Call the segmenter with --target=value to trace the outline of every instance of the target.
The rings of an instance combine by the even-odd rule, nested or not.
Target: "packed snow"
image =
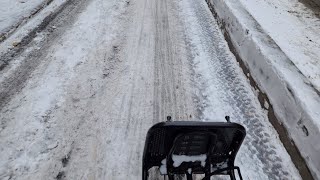
[[[219,17],[219,21],[225,23],[225,29],[229,35],[232,43],[247,67],[250,71],[250,74],[263,92],[267,95],[277,118],[288,132],[290,139],[292,139],[299,150],[299,152],[305,160],[308,165],[309,170],[314,177],[320,177],[320,158],[318,157],[320,146],[317,140],[320,134],[320,97],[315,85],[315,81],[311,81],[309,77],[304,74],[299,66],[296,65],[292,57],[288,55],[286,47],[279,45],[289,43],[290,41],[282,39],[280,44],[273,34],[281,32],[287,34],[283,37],[290,37],[291,31],[283,32],[281,28],[288,28],[292,26],[283,27],[279,26],[280,30],[276,32],[277,27],[277,23],[271,24],[279,21],[287,21],[298,27],[297,29],[302,35],[305,27],[307,32],[311,29],[316,29],[319,22],[311,23],[318,20],[314,19],[314,14],[311,10],[304,8],[301,9],[302,4],[295,1],[278,1],[274,3],[281,3],[273,7],[272,1],[256,1],[251,3],[242,1],[232,0],[227,0],[223,1],[217,0],[210,0]],[[293,8],[303,15],[286,19],[288,12],[280,12],[287,7],[283,2],[292,3],[296,3]],[[289,52],[292,53],[299,53],[303,56],[308,55],[301,52],[305,47],[298,43],[289,45],[297,49]],[[318,53],[318,46],[310,47],[309,50]],[[301,39],[301,36],[293,37],[308,43],[312,41]],[[312,68],[316,68],[317,63],[315,63],[308,73],[313,73]],[[247,8],[253,4],[259,4],[256,9],[252,7]],[[304,21],[303,19],[308,17],[307,14],[311,15],[309,20]],[[298,61],[309,61],[308,58],[304,59],[303,58]],[[268,3],[263,7],[259,6],[264,3]],[[265,104],[265,109],[269,108],[269,105]],[[314,28],[307,28],[311,26],[315,25]],[[306,67],[312,64],[307,63]],[[270,16],[274,18],[265,18]],[[301,21],[300,24],[295,21]],[[311,59],[317,61],[317,59],[313,58]]]
[[[188,3],[182,3],[187,1],[180,1],[182,9],[185,15],[185,24],[189,24],[186,30],[189,35],[190,44],[194,47],[194,61],[197,80],[197,86],[202,89],[202,95],[204,98],[204,106],[202,119],[206,121],[224,121],[224,118],[216,118],[225,115],[230,115],[232,122],[237,122],[245,126],[247,131],[247,135],[234,164],[246,170],[242,173],[245,179],[276,179],[279,177],[287,177],[290,179],[301,179],[299,174],[282,144],[279,139],[277,133],[268,120],[268,118],[258,100],[253,89],[250,85],[247,78],[243,73],[238,64],[233,54],[228,50],[223,50],[227,45],[216,21],[205,15],[211,13],[202,3],[196,3],[192,1]],[[278,168],[272,167],[276,164],[280,165]]]
[[[46,6],[34,15],[29,19],[27,19],[23,22],[26,22],[20,24],[19,28],[15,29],[15,28],[10,30],[14,32],[9,36],[7,36],[4,40],[0,45],[0,55],[4,54],[11,49],[15,47],[15,45],[19,44],[24,38],[28,36],[28,34],[36,28],[40,26],[44,21],[47,18],[54,13],[56,13],[66,2],[67,4],[67,0],[53,0],[50,4]],[[39,36],[36,36],[35,39],[39,39]],[[5,61],[7,59],[1,59],[1,60]],[[15,11],[16,11],[20,9],[16,9]],[[0,34],[2,33],[0,30]],[[16,7],[17,8],[20,6]],[[1,14],[0,17],[1,19]]]
[[[297,0],[240,0],[240,1],[248,11],[257,21],[267,33],[277,44],[281,49],[292,61],[303,74],[314,86],[320,92],[320,59],[319,61],[320,53],[320,23],[319,14],[313,11]]]
[[[166,120],[166,115],[171,115],[176,120],[224,121],[224,116],[229,115],[232,121],[244,124],[248,133],[236,160],[236,165],[240,166],[245,179],[302,179],[269,121],[247,79],[230,50],[219,27],[204,1],[194,0],[163,1],[153,0],[138,0],[134,1],[124,0],[77,0],[74,12],[72,4],[60,15],[20,54],[16,55],[3,71],[7,74],[0,79],[2,93],[9,89],[14,92],[1,107],[0,154],[0,179],[141,179],[141,167],[143,146],[147,129],[157,122]],[[187,157],[177,156],[173,157],[176,166],[186,161],[196,161],[205,162],[206,155],[196,157]],[[159,172],[164,174],[166,163],[164,159]],[[13,81],[19,88],[10,86]]]
[[[9,31],[16,26],[21,22],[28,19],[31,15],[41,8],[45,1],[47,0],[0,0],[0,35],[1,35]]]
[[[189,156],[185,155],[177,155],[173,154],[172,156],[173,164],[174,167],[178,167],[184,162],[200,162],[202,167],[204,167],[206,163],[207,155],[205,154]]]
[[[167,170],[166,161],[168,160],[164,159],[161,161],[161,165],[159,169],[160,173],[163,175],[167,174]]]

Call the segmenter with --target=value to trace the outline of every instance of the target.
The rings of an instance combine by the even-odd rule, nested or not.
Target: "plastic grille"
[[[152,156],[160,156],[164,154],[165,142],[165,133],[166,133],[164,129],[156,129],[154,133],[151,141],[150,142],[150,147],[149,152],[151,155]]]

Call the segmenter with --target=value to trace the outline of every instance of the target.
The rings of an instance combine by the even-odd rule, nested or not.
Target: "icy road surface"
[[[32,14],[34,14],[46,4],[46,2],[50,2],[49,1],[41,0],[0,0],[0,41],[1,39],[1,35],[2,35],[9,32],[7,31],[10,31],[10,29],[15,27],[21,24],[23,20],[25,20],[32,16]]]
[[[155,123],[165,120],[167,115],[172,115],[174,120],[186,120],[223,121],[225,115],[230,115],[232,120],[244,125],[248,132],[244,144],[239,152],[236,162],[242,169],[244,179],[285,179],[292,180],[301,178],[271,125],[252,88],[229,49],[226,42],[204,0],[90,0],[78,0],[71,3],[26,47],[10,61],[8,66],[1,71],[0,84],[1,113],[0,138],[0,179],[121,179],[141,179],[141,167],[143,147],[147,129]]]

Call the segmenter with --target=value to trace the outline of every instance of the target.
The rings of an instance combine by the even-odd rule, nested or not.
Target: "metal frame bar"
[[[236,180],[236,179],[235,175],[234,170],[237,170],[240,180],[243,180],[241,173],[240,168],[236,166],[232,167],[229,167],[221,169],[219,169],[205,176],[202,180],[210,180],[210,177],[214,175],[218,175],[225,171],[229,171],[228,173],[230,176],[231,180]]]

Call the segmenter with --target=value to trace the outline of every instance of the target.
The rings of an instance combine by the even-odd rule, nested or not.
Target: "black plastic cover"
[[[155,166],[161,167],[161,161],[165,159],[167,160],[167,170],[169,174],[185,173],[188,168],[190,168],[190,164],[186,163],[181,165],[181,167],[173,167],[172,154],[185,155],[191,156],[194,155],[207,154],[206,164],[203,168],[200,164],[194,163],[197,167],[193,167],[193,173],[203,173],[207,174],[211,172],[212,169],[216,169],[230,167],[234,167],[234,161],[237,153],[243,141],[246,134],[245,128],[237,123],[221,122],[182,121],[175,121],[173,122],[163,122],[156,124],[150,128],[147,134],[144,150],[143,159],[143,180],[146,180],[148,176],[148,170]]]

